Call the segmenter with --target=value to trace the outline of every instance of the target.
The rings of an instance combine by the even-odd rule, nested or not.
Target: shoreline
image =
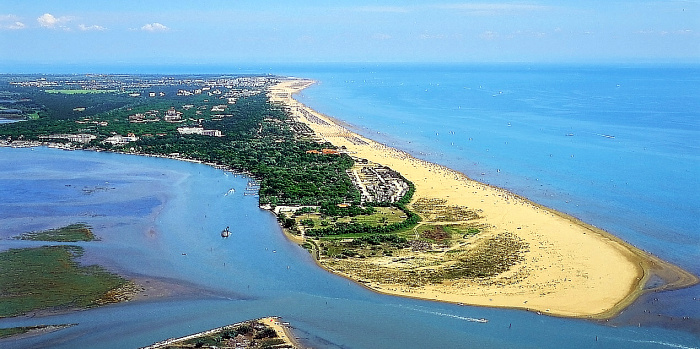
[[[543,206],[501,188],[478,182],[457,171],[416,158],[405,152],[379,143],[350,131],[344,122],[317,112],[293,98],[294,94],[312,85],[315,81],[304,79],[290,78],[269,89],[270,100],[284,105],[297,121],[305,123],[315,132],[316,136],[339,147],[345,147],[350,155],[388,166],[416,184],[416,191],[412,203],[421,198],[442,198],[453,204],[483,209],[483,220],[496,229],[515,234],[529,243],[530,248],[523,263],[517,267],[528,272],[520,287],[498,286],[487,286],[466,282],[449,285],[429,285],[412,289],[400,285],[366,281],[318,262],[324,269],[347,278],[375,292],[397,296],[470,305],[522,309],[555,316],[596,319],[608,319],[614,317],[644,293],[687,287],[699,283],[698,277],[633,246],[612,234],[564,213]],[[647,288],[647,283],[654,276],[663,280],[663,285]]]
[[[270,100],[280,102],[289,107],[294,118],[310,126],[319,138],[340,146],[345,146],[355,156],[391,167],[416,184],[417,188],[413,203],[418,198],[445,198],[452,203],[463,204],[464,196],[453,198],[459,188],[477,193],[477,200],[467,200],[467,207],[487,208],[490,204],[502,207],[504,199],[507,205],[524,207],[515,219],[522,219],[513,223],[493,218],[493,211],[485,214],[484,221],[498,229],[521,234],[519,223],[525,226],[529,218],[558,217],[556,229],[570,230],[567,226],[575,226],[579,233],[591,232],[596,242],[592,245],[606,247],[608,257],[615,261],[612,265],[625,264],[624,275],[607,276],[606,280],[619,283],[619,279],[625,279],[624,285],[613,288],[617,298],[612,299],[604,294],[612,288],[601,281],[602,289],[584,283],[572,291],[570,287],[560,287],[562,276],[566,282],[571,273],[563,272],[573,258],[566,261],[549,258],[548,261],[560,266],[563,273],[556,272],[555,277],[547,277],[548,270],[543,263],[525,262],[526,268],[545,267],[535,274],[541,278],[527,284],[526,290],[504,290],[500,287],[486,287],[477,283],[459,284],[451,288],[470,290],[471,294],[459,294],[441,285],[411,289],[400,285],[365,282],[353,276],[328,267],[319,261],[314,261],[321,267],[376,292],[397,296],[469,305],[523,309],[555,316],[597,319],[609,319],[617,314],[644,293],[686,287],[698,283],[698,278],[680,268],[636,248],[607,232],[568,215],[543,206],[500,188],[472,180],[460,172],[416,158],[405,152],[379,143],[348,130],[345,123],[319,113],[292,98],[294,94],[316,82],[304,79],[290,78],[269,89]],[[21,142],[0,142],[0,146],[11,147],[26,147],[45,146],[67,150],[88,150],[166,158],[204,164],[226,171],[243,174],[255,181],[254,177],[247,173],[219,165],[173,155],[159,155],[134,152],[119,152],[107,150],[73,147],[61,143]],[[538,230],[529,229],[529,242],[540,243],[555,245],[549,238],[562,242],[562,237],[547,233],[537,237]],[[576,303],[593,303],[588,299],[578,300],[592,290],[598,294],[597,309]],[[595,266],[599,274],[609,259],[597,258],[597,262],[587,263],[583,267]],[[662,285],[647,289],[646,284],[654,275],[665,281]],[[541,298],[532,290],[539,285],[546,285]],[[292,242],[299,243],[299,238],[289,234],[285,234]],[[587,269],[579,268],[578,273],[585,273],[584,279],[589,278]],[[593,253],[581,255],[586,259],[596,258]],[[547,247],[550,256],[560,252]],[[500,207],[496,210],[496,215],[506,212]],[[440,183],[441,179],[450,179],[449,183]],[[574,250],[581,250],[580,246],[574,246]],[[571,245],[567,252],[572,253]]]

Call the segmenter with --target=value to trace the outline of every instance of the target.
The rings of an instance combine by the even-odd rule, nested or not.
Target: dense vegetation
[[[260,203],[276,205],[285,204],[319,205],[323,203],[359,202],[359,193],[345,172],[353,165],[353,160],[347,155],[328,155],[310,154],[306,151],[333,147],[330,143],[320,144],[294,135],[288,125],[291,121],[283,110],[270,104],[263,93],[239,99],[235,104],[228,105],[226,112],[229,116],[219,119],[212,118],[210,107],[219,103],[202,96],[175,97],[154,99],[138,99],[115,93],[85,94],[52,94],[34,90],[29,96],[43,105],[40,119],[0,125],[0,138],[39,140],[41,135],[87,133],[99,137],[86,146],[91,147],[162,155],[177,154],[181,157],[194,159],[222,165],[251,174],[260,181]],[[197,116],[203,128],[221,130],[225,137],[211,137],[199,135],[179,135],[177,127],[199,124],[192,121],[184,123],[129,123],[129,115],[156,110],[163,114],[172,107],[180,108],[184,104],[193,104],[194,108],[183,111],[183,119],[192,120]],[[122,147],[103,143],[104,139],[114,134],[126,135],[131,133],[141,138]],[[76,105],[90,106],[81,112],[72,111]],[[198,110],[205,110],[200,114],[194,114]],[[21,89],[25,94],[28,89]]]
[[[402,221],[386,225],[369,224],[361,223],[348,223],[340,222],[331,227],[317,228],[306,230],[306,235],[319,237],[337,235],[353,235],[376,234],[382,234],[389,233],[411,227],[420,221],[420,217],[414,213],[403,207],[399,207],[405,212],[407,218]]]
[[[186,348],[229,348],[252,349],[279,348],[293,348],[292,344],[286,343],[284,339],[280,338],[275,330],[265,322],[274,320],[270,318],[254,320],[232,325],[230,325],[201,333],[188,336],[184,339],[176,340],[168,340],[151,345],[149,348],[165,349]]]
[[[24,233],[17,238],[23,240],[46,241],[65,242],[90,241],[95,240],[95,237],[92,231],[88,225],[83,223],[76,223],[60,228],[34,232]]]
[[[74,260],[83,253],[82,247],[72,246],[49,246],[40,248],[11,249],[0,253],[0,317],[15,316],[39,309],[56,308],[80,308],[98,305],[110,301],[106,298],[110,291],[124,285],[128,282],[117,275],[108,272],[97,266],[81,266]]]
[[[204,128],[220,129],[226,135],[220,138],[195,135],[177,135],[173,134],[163,137],[145,137],[131,145],[141,152],[166,155],[176,153],[183,157],[224,165],[228,167],[248,172],[260,181],[260,203],[276,205],[286,204],[317,205],[324,203],[359,202],[359,193],[350,180],[345,171],[353,166],[353,161],[348,155],[320,155],[307,153],[308,149],[333,148],[331,144],[320,144],[307,140],[296,138],[285,123],[288,117],[283,111],[269,104],[264,95],[256,95],[239,101],[232,107],[233,117],[204,122]]]

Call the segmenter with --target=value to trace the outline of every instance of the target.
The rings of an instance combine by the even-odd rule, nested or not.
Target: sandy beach
[[[372,290],[393,295],[482,306],[518,308],[559,316],[597,318],[610,318],[631,303],[643,292],[689,286],[698,282],[698,277],[636,248],[608,233],[567,215],[542,206],[504,190],[472,180],[463,174],[440,165],[417,159],[406,153],[353,133],[332,118],[312,110],[293,98],[293,94],[313,84],[312,80],[290,79],[277,84],[269,93],[271,101],[286,105],[297,120],[306,124],[321,138],[339,147],[345,147],[350,155],[393,168],[415,184],[416,190],[412,203],[422,200],[445,200],[446,205],[479,211],[479,223],[490,228],[478,236],[474,242],[506,234],[523,243],[522,257],[519,263],[507,271],[487,279],[459,279],[448,282],[411,287],[385,282],[361,280],[353,273],[321,263],[329,270],[360,282]],[[645,284],[654,275],[664,280],[663,286],[645,290]],[[375,264],[380,265],[382,261],[376,259]]]

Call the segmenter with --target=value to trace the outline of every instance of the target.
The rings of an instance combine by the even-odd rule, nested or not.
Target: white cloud
[[[63,16],[64,17],[56,17],[49,13],[45,13],[37,18],[37,21],[42,27],[51,29],[58,28],[67,30],[71,30],[63,24],[67,23],[72,20],[72,18]]]
[[[56,17],[48,13],[46,13],[41,16],[37,18],[37,20],[42,27],[53,28],[59,21]]]
[[[160,23],[155,22],[155,23],[143,25],[140,29],[144,31],[155,32],[162,32],[170,30],[168,27]]]
[[[11,15],[0,15],[0,29],[5,29],[18,30],[26,28],[26,24],[20,21],[20,19],[18,16],[9,14]]]
[[[26,28],[26,25],[23,23],[19,21],[18,21],[6,26],[7,29],[18,30]]]
[[[81,24],[77,27],[82,31],[104,31],[106,28],[102,26],[97,25],[87,26],[83,24]]]

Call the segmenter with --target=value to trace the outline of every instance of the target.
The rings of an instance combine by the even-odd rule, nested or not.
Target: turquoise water
[[[700,292],[698,287],[646,296],[619,317],[605,324],[543,316],[521,311],[460,306],[379,295],[317,268],[307,252],[285,239],[271,214],[257,208],[257,197],[243,195],[248,179],[202,165],[162,159],[104,153],[0,148],[0,238],[80,221],[91,224],[102,241],[86,243],[85,262],[98,262],[126,275],[160,278],[186,284],[198,291],[173,298],[120,304],[75,313],[37,318],[0,319],[1,327],[54,323],[80,323],[74,327],[39,337],[0,343],[1,347],[115,348],[136,347],[165,339],[251,318],[277,314],[293,324],[306,344],[319,348],[429,348],[434,347],[523,348],[597,347],[618,348],[700,347]],[[329,65],[320,67],[276,67],[276,73],[316,78],[320,83],[301,94],[302,100],[317,109],[352,124],[359,133],[461,171],[478,180],[506,187],[535,201],[569,213],[612,232],[630,242],[699,274],[697,152],[700,73],[698,67],[654,68],[587,67],[361,66]],[[0,240],[0,249],[30,245],[22,241]],[[234,235],[224,240],[218,234],[225,225],[231,227]],[[489,318],[488,324],[472,323],[473,318]]]

